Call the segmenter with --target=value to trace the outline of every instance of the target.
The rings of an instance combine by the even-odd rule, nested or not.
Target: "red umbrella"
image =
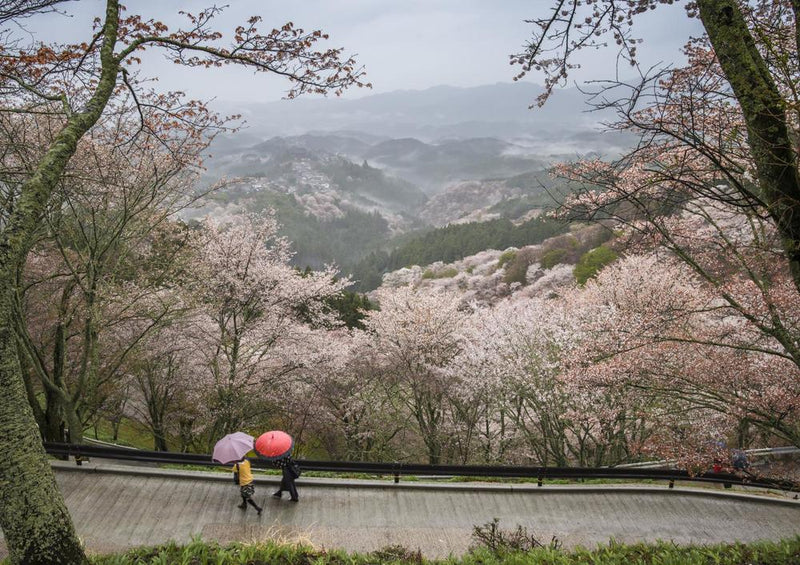
[[[258,454],[270,461],[280,459],[289,455],[293,447],[293,440],[290,435],[282,431],[268,431],[257,438],[255,442],[255,449]]]

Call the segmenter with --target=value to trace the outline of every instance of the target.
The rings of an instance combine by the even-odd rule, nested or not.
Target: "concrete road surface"
[[[194,536],[223,541],[301,540],[319,547],[369,551],[396,543],[420,551],[429,558],[465,553],[470,543],[472,527],[499,518],[501,527],[509,529],[522,524],[546,543],[554,535],[566,546],[593,546],[613,538],[622,542],[669,540],[682,544],[777,539],[800,534],[800,501],[703,489],[650,486],[537,486],[466,483],[434,484],[311,479],[299,479],[300,503],[274,499],[270,495],[278,481],[271,477],[257,477],[256,501],[265,508],[261,518],[251,508],[244,512],[235,506],[241,501],[229,475],[209,472],[189,472],[97,464],[76,467],[74,463],[54,462],[55,472],[78,532],[90,553],[116,552],[133,546],[158,544],[168,541],[187,542]],[[5,542],[0,537],[0,558],[6,554]]]

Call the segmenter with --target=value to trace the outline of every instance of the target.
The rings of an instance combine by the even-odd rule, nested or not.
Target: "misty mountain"
[[[327,134],[306,134],[299,136],[275,137],[248,147],[218,151],[216,156],[207,165],[219,175],[274,177],[284,175],[291,161],[313,163],[314,168],[323,172],[338,160],[340,164],[343,159],[361,162],[371,167],[383,170],[387,175],[412,182],[428,194],[436,194],[451,184],[473,179],[502,178],[545,168],[549,161],[530,154],[529,148],[493,138],[455,139],[429,143],[413,138],[392,139],[372,138],[368,136],[356,137],[356,132],[339,132]]]
[[[429,193],[437,193],[451,183],[474,179],[509,176],[545,167],[547,162],[533,155],[529,155],[524,147],[513,144],[494,138],[483,138],[444,140],[434,144],[428,144],[413,138],[387,140],[373,146],[363,155],[369,162],[417,184]]]
[[[377,211],[387,214],[413,213],[428,199],[418,187],[402,179],[393,177],[366,163],[358,164],[342,155],[329,152],[328,148],[342,147],[352,154],[364,153],[369,147],[366,143],[350,137],[306,135],[292,138],[276,137],[237,151],[221,153],[206,163],[215,176],[232,176],[244,178],[235,189],[240,193],[250,193],[265,190],[295,195],[307,204],[310,213],[317,215],[338,214],[335,209],[325,211],[313,205],[329,202],[331,206],[343,205],[366,211]]]
[[[542,90],[533,84],[517,83],[465,88],[443,86],[420,91],[400,91],[350,99],[305,99],[257,104],[238,104],[216,109],[245,115],[249,126],[234,135],[220,135],[212,145],[206,178],[236,177],[240,180],[217,194],[204,212],[224,215],[244,209],[256,211],[274,207],[285,234],[294,244],[296,264],[318,266],[330,261],[352,266],[368,254],[387,251],[397,246],[397,237],[413,237],[414,230],[459,223],[503,221],[514,226],[525,225],[552,202],[553,181],[545,171],[552,162],[589,154],[614,156],[631,143],[623,135],[601,131],[598,122],[610,116],[584,112],[584,95],[574,89],[558,90],[544,109],[527,109]]]
[[[318,133],[310,133],[298,136],[273,137],[252,147],[253,152],[287,152],[293,149],[303,149],[313,153],[337,155],[358,159],[369,150],[372,145],[386,140],[386,138],[371,136],[359,136],[358,132],[343,132],[329,133],[322,132]]]
[[[507,140],[518,138],[526,139],[545,155],[552,153],[547,147],[552,146],[561,155],[607,147],[609,139],[598,130],[598,124],[613,117],[607,113],[588,112],[584,95],[576,88],[556,90],[544,108],[528,109],[542,91],[540,86],[523,82],[515,82],[464,88],[440,86],[418,91],[411,90],[377,94],[355,99],[325,98],[320,99],[304,98],[257,104],[216,102],[216,107],[224,112],[242,114],[247,122],[247,132],[263,139],[275,136],[295,136],[313,132],[357,131],[364,135],[388,138],[416,138],[426,142],[433,142],[443,139],[485,138],[492,137]],[[580,146],[589,142],[593,147]]]

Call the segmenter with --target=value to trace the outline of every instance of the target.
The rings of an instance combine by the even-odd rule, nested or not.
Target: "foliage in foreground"
[[[329,564],[334,565],[400,564],[487,565],[502,564],[559,565],[563,564],[622,565],[634,564],[727,565],[753,564],[766,565],[791,565],[800,562],[800,537],[779,542],[761,542],[749,544],[728,544],[683,547],[668,543],[626,545],[614,543],[591,550],[580,548],[569,552],[553,545],[522,551],[500,545],[491,549],[485,545],[473,549],[463,557],[434,560],[426,560],[417,552],[397,546],[392,546],[367,554],[351,554],[341,551],[320,550],[305,546],[283,545],[270,542],[262,544],[234,544],[224,547],[212,542],[207,543],[197,540],[186,546],[170,544],[153,548],[136,549],[123,555],[94,556],[90,563],[101,565],[189,564],[194,565],[216,564],[279,565]]]

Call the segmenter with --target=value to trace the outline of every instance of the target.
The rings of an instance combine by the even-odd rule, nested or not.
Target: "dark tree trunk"
[[[168,451],[168,445],[166,439],[165,433],[161,430],[154,430],[154,451]]]
[[[75,153],[79,140],[100,118],[116,86],[119,63],[113,55],[118,30],[119,8],[117,0],[107,0],[103,39],[100,53],[102,72],[95,91],[82,112],[71,115],[55,137],[31,176],[23,185],[13,211],[0,235],[0,390],[4,395],[0,408],[0,522],[6,538],[12,562],[29,565],[82,564],[87,561],[42,446],[38,427],[26,392],[18,355],[17,336],[14,316],[16,285],[15,275],[24,264],[33,236],[69,161]],[[69,430],[72,437],[77,431]]]
[[[743,111],[748,131],[748,141],[758,172],[759,197],[767,203],[769,215],[775,220],[781,235],[782,245],[789,262],[792,276],[796,286],[800,291],[800,180],[797,169],[797,156],[791,141],[785,110],[785,103],[757,47],[744,18],[735,0],[698,0],[700,16],[721,66]]]
[[[0,377],[0,388],[3,392],[3,400],[0,404],[0,479],[2,486],[0,490],[0,522],[7,541],[12,561],[28,565],[49,564],[79,564],[87,562],[67,510],[56,484],[54,475],[42,446],[39,432],[23,384],[17,353],[16,337],[11,320],[10,280],[7,270],[0,279]]]
[[[42,434],[43,438],[47,441],[64,441],[66,428],[63,416],[58,395],[45,390],[44,394],[46,399],[45,421],[46,426]]]

